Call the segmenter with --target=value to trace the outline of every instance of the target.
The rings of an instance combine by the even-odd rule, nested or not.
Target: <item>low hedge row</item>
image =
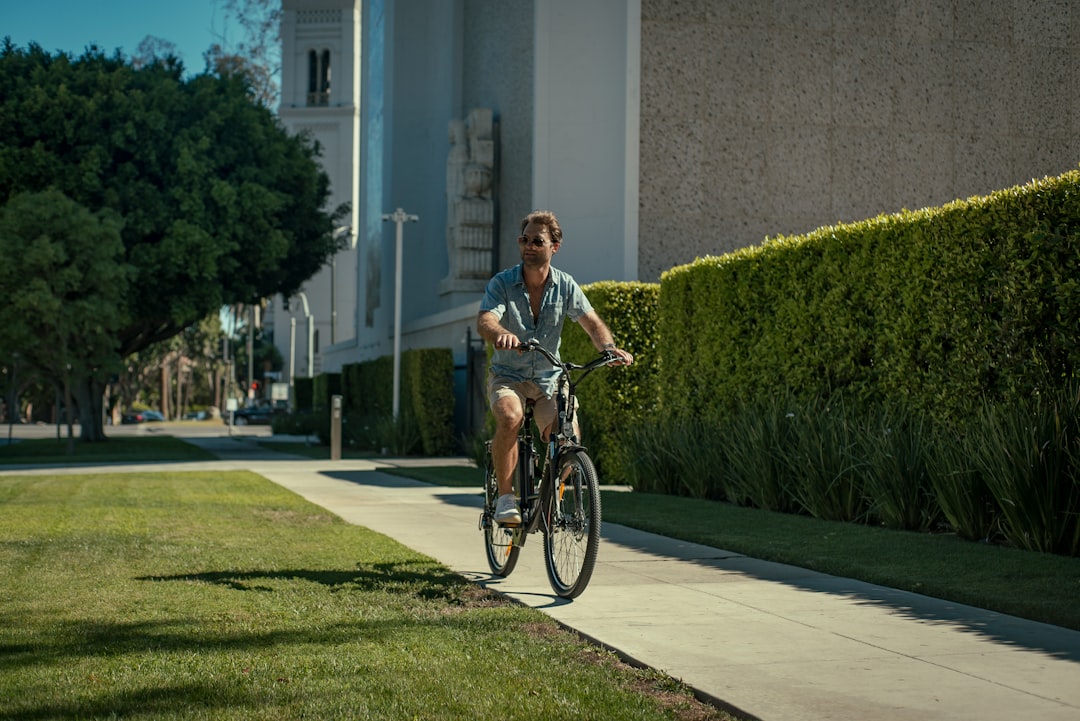
[[[420,453],[430,456],[450,455],[457,451],[452,421],[454,408],[453,359],[449,348],[403,350],[401,358],[400,418],[393,419],[393,358],[389,356],[343,366],[340,373],[323,373],[312,379],[296,378],[297,416],[288,421],[282,420],[275,428],[275,432],[315,432],[323,443],[329,443],[331,398],[335,395],[342,395],[343,441],[350,446],[367,450],[386,450],[401,455]]]
[[[448,455],[456,451],[452,419],[454,407],[453,372],[453,358],[449,348],[408,349],[401,354],[400,419],[402,436],[415,435],[419,442],[419,451],[428,456]],[[393,360],[391,356],[384,356],[373,360],[343,366],[341,374],[341,391],[346,417],[362,417],[370,419],[377,425],[393,417]]]

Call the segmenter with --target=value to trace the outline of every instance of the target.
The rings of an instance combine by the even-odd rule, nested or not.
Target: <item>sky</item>
[[[118,47],[129,58],[147,34],[175,43],[187,73],[198,73],[204,69],[203,52],[223,35],[228,39],[221,0],[0,0],[0,37],[9,36],[16,45],[24,47],[34,41],[50,52],[61,50],[80,56],[89,44],[98,44],[109,56]],[[232,35],[240,33],[237,27]]]

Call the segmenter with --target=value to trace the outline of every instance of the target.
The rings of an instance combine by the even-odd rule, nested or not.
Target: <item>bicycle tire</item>
[[[585,589],[591,578],[598,555],[601,527],[601,509],[599,483],[593,463],[584,450],[566,452],[560,459],[557,478],[562,479],[552,491],[548,516],[544,525],[545,566],[551,586],[558,596],[569,600],[579,596]]]
[[[485,497],[484,513],[482,519],[486,557],[490,569],[493,574],[500,577],[506,577],[515,569],[521,547],[513,545],[514,529],[500,526],[494,522],[495,507],[499,495],[497,481],[490,453],[486,456],[484,489]]]

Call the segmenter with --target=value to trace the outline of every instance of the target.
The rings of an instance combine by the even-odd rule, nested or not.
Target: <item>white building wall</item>
[[[330,210],[349,203],[352,212],[341,220],[348,246],[301,288],[314,319],[317,348],[312,369],[308,367],[306,319],[300,302],[291,302],[287,311],[283,299],[275,299],[270,316],[275,342],[288,365],[290,356],[296,356],[294,375],[301,377],[337,369],[356,344],[356,232],[358,225],[358,186],[355,173],[359,165],[359,111],[361,0],[283,0],[282,99],[279,115],[284,125],[293,132],[308,132],[321,148],[321,163],[331,181]],[[321,54],[326,49],[331,53],[329,98],[326,105],[311,105],[309,97],[309,51]],[[299,348],[292,348],[290,317],[297,317]]]
[[[637,276],[637,218],[640,2],[636,0],[545,0],[535,4],[535,126],[533,176],[533,206],[555,211],[563,228],[564,241],[556,263],[582,283],[604,280],[635,280]]]

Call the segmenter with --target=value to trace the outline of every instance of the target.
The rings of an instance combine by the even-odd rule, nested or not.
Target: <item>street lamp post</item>
[[[314,319],[310,312],[308,301],[304,292],[300,290],[297,294],[302,303],[307,325],[308,334],[307,371],[308,377],[313,377]],[[290,404],[294,401],[295,353],[295,331],[296,319],[294,315],[290,319],[290,357],[289,382]]]
[[[331,304],[330,317],[330,345],[336,344],[336,328],[337,322],[336,299],[336,261],[337,247],[335,247],[334,253],[331,257],[330,262],[330,287],[331,291],[330,296]],[[333,236],[336,243],[340,243],[342,238],[351,236],[352,231],[350,226],[339,226],[334,229]]]
[[[295,316],[290,316],[290,344],[289,367],[289,398],[291,406],[295,374],[295,348],[296,326],[296,320]]]
[[[401,310],[402,266],[403,228],[404,222],[416,222],[420,218],[416,215],[407,214],[399,206],[393,214],[383,214],[382,221],[393,221],[396,225],[395,271],[395,301],[393,347],[393,416],[396,421],[399,417],[400,399],[400,356]]]

